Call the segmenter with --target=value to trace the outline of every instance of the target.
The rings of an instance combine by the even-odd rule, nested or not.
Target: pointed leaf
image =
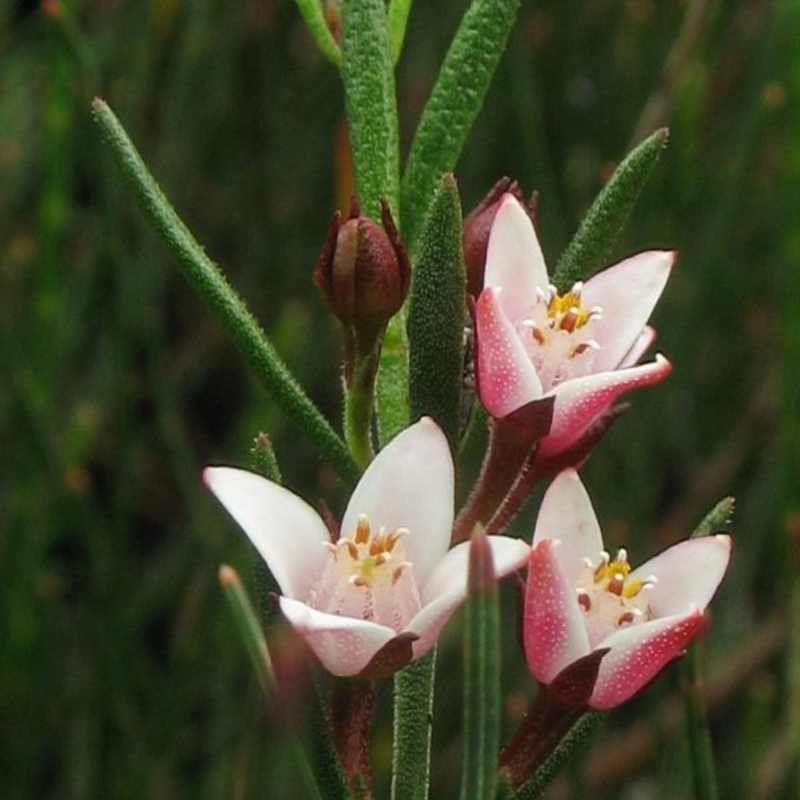
[[[251,370],[286,414],[304,431],[341,477],[354,481],[360,471],[344,443],[296,381],[241,298],[236,293],[218,267],[208,257],[169,203],[114,113],[102,99],[96,98],[92,105],[92,113],[124,177],[133,191],[142,211],[174,255],[185,276],[228,332],[248,363]]]
[[[435,656],[435,649],[395,674],[394,685],[394,737],[391,796],[392,800],[427,800],[429,783]]]
[[[457,452],[461,407],[461,391],[463,379],[463,335],[465,310],[466,282],[462,250],[461,209],[456,183],[452,176],[446,176],[435,195],[420,240],[419,252],[413,277],[408,320],[409,354],[409,392],[411,419],[429,414],[446,434],[453,455]]]
[[[566,290],[576,281],[585,279],[605,264],[611,252],[614,242],[621,231],[641,191],[667,143],[668,129],[662,128],[655,132],[631,152],[617,168],[590,208],[579,229],[559,261],[552,279],[561,292]]]
[[[464,650],[464,746],[460,800],[489,800],[494,797],[500,720],[500,631],[498,593],[491,552],[485,533],[480,529],[470,542],[468,583],[469,591],[465,605]]]
[[[397,220],[399,208],[399,158],[397,113],[394,76],[390,57],[385,0],[343,0],[341,10],[342,38],[342,78],[344,86],[349,139],[352,153],[357,194],[362,209],[375,219],[379,218],[380,200],[384,198]]]
[[[471,126],[478,113],[516,17],[519,0],[473,0],[462,21],[449,49],[430,97],[425,107],[412,143],[402,183],[402,215],[404,219],[403,232],[407,245],[413,250],[430,199],[441,176],[454,169]]]

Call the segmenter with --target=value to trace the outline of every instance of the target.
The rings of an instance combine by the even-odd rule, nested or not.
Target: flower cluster
[[[471,591],[467,570],[472,562],[497,579],[527,567],[521,631],[525,660],[540,688],[531,712],[501,754],[500,767],[513,788],[528,780],[542,762],[542,737],[554,746],[579,714],[589,709],[609,709],[631,698],[680,655],[703,624],[704,613],[727,568],[732,544],[726,534],[688,539],[633,569],[624,548],[606,549],[589,497],[576,471],[616,416],[615,402],[624,391],[662,381],[672,369],[664,355],[639,363],[656,335],[648,320],[669,276],[676,254],[658,250],[635,255],[583,281],[561,288],[549,276],[535,230],[535,206],[522,202],[517,185],[503,180],[465,221],[463,244],[469,275],[466,283],[474,335],[476,392],[489,416],[489,438],[483,467],[464,508],[455,516],[455,472],[450,443],[434,419],[424,415],[373,455],[372,426],[374,388],[384,330],[407,296],[409,260],[385,203],[382,229],[362,214],[354,202],[348,221],[335,218],[315,272],[316,283],[345,329],[346,435],[352,454],[366,467],[337,526],[289,490],[255,473],[228,467],[207,467],[203,480],[253,542],[278,584],[280,612],[332,675],[375,681],[430,652],[446,622]],[[368,768],[369,701],[352,702],[345,702],[337,745],[348,778],[357,786]],[[495,535],[507,526],[537,480],[553,478],[542,500],[532,539]]]

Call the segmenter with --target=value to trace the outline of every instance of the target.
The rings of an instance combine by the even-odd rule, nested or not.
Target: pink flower
[[[620,704],[640,690],[680,653],[702,624],[704,611],[720,583],[729,562],[731,542],[727,535],[705,536],[681,542],[632,571],[625,550],[620,549],[613,560],[604,549],[601,533],[588,495],[574,469],[559,473],[545,494],[538,517],[529,562],[524,615],[524,646],[529,669],[542,684],[549,685],[570,665],[596,651],[605,650],[588,704],[601,710]]]
[[[576,442],[623,391],[661,381],[672,370],[668,361],[658,354],[652,363],[635,365],[654,338],[654,331],[646,323],[666,283],[676,254],[666,251],[648,251],[622,261],[560,295],[550,283],[543,256],[530,217],[515,196],[506,194],[499,205],[489,240],[483,290],[476,303],[477,374],[480,399],[493,417],[502,418],[534,399],[555,395],[554,417],[549,435],[542,441],[538,453],[544,457],[560,452]]]
[[[323,520],[309,505],[293,493],[251,472],[225,467],[206,468],[203,479],[261,553],[281,589],[280,608],[330,673],[343,676],[390,671],[424,654],[433,646],[444,624],[466,595],[469,543],[448,550],[454,513],[454,467],[444,434],[430,418],[424,418],[393,439],[370,464],[349,500],[338,540],[334,542]],[[517,540],[493,535],[489,539],[497,575],[505,575],[524,564],[531,548]]]

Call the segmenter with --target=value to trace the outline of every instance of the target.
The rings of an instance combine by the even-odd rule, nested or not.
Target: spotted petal
[[[250,539],[269,567],[283,594],[294,598],[306,597],[320,574],[328,553],[322,543],[330,540],[329,532],[319,515],[303,500],[288,490],[256,474],[239,469],[224,467],[209,467],[203,471],[203,480]]]
[[[593,374],[567,381],[556,388],[555,393],[556,399],[550,435],[540,444],[540,456],[551,455],[562,451],[581,436],[595,419],[613,403],[619,395],[631,389],[656,383],[666,377],[671,371],[670,361],[658,354],[653,362],[621,370]]]
[[[574,584],[565,577],[555,552],[559,544],[555,539],[544,539],[532,549],[529,561],[526,588],[523,635],[526,659],[529,669],[540,682],[548,684],[570,664],[590,652],[588,634],[577,599]]]
[[[600,647],[609,647],[610,651],[602,661],[590,703],[592,707],[600,709],[610,708],[627,700],[639,691],[657,675],[667,664],[679,656],[702,624],[704,614],[699,609],[686,614],[661,618],[619,630],[602,642]]]
[[[535,368],[512,324],[500,304],[499,295],[506,291],[487,287],[481,294],[476,304],[476,332],[478,388],[482,403],[493,417],[502,418],[529,402],[542,397],[542,385]]]

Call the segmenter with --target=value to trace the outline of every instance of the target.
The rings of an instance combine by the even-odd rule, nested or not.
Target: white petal
[[[587,557],[595,561],[604,549],[601,530],[588,494],[575,470],[567,469],[557,475],[545,494],[540,507],[533,538],[534,548],[542,539],[551,538],[560,540],[560,546],[555,549],[555,555],[568,581],[574,585],[583,567],[583,559]]]
[[[356,675],[367,666],[373,657],[385,644],[397,635],[392,629],[369,621],[334,615],[318,611],[300,602],[281,596],[279,605],[286,618],[309,645],[325,668],[334,675],[343,676]]]
[[[254,473],[229,467],[208,467],[203,472],[203,480],[247,535],[265,561],[284,594],[292,598],[307,599],[311,587],[318,578],[328,554],[322,543],[330,540],[329,532],[321,518],[305,501],[286,489]]]
[[[463,542],[449,551],[436,568],[422,590],[421,597],[423,606],[405,628],[421,637],[413,645],[415,658],[424,654],[435,642],[442,628],[454,611],[466,599],[470,542]],[[523,541],[501,536],[489,536],[487,540],[492,553],[495,575],[500,578],[523,566],[531,548]]]
[[[549,282],[544,259],[532,222],[518,200],[511,195],[506,194],[497,211],[489,237],[483,287],[500,287],[504,289],[500,297],[500,301],[506,314],[513,323],[528,316],[536,297],[537,288],[547,291]]]
[[[382,527],[388,532],[403,527],[410,532],[404,539],[406,558],[412,563],[417,584],[422,585],[432,569],[447,550],[451,535],[454,511],[454,468],[446,438],[434,421],[426,417],[396,436],[372,461],[355,490],[347,506],[341,529],[342,535],[352,535],[360,514],[366,515],[373,530]]]
[[[600,346],[593,359],[593,371],[600,372],[617,368],[633,346],[650,316],[665,286],[675,259],[675,253],[667,251],[648,251],[629,258],[597,274],[587,281],[582,291],[582,302],[587,309],[599,306],[602,310],[602,317],[594,323],[592,334]]]
[[[657,578],[657,583],[647,590],[648,601],[655,615],[659,617],[686,613],[693,608],[703,610],[710,601],[723,577],[730,559],[731,541],[727,534],[694,538],[676,544],[631,572],[630,579],[646,579],[652,575]]]

